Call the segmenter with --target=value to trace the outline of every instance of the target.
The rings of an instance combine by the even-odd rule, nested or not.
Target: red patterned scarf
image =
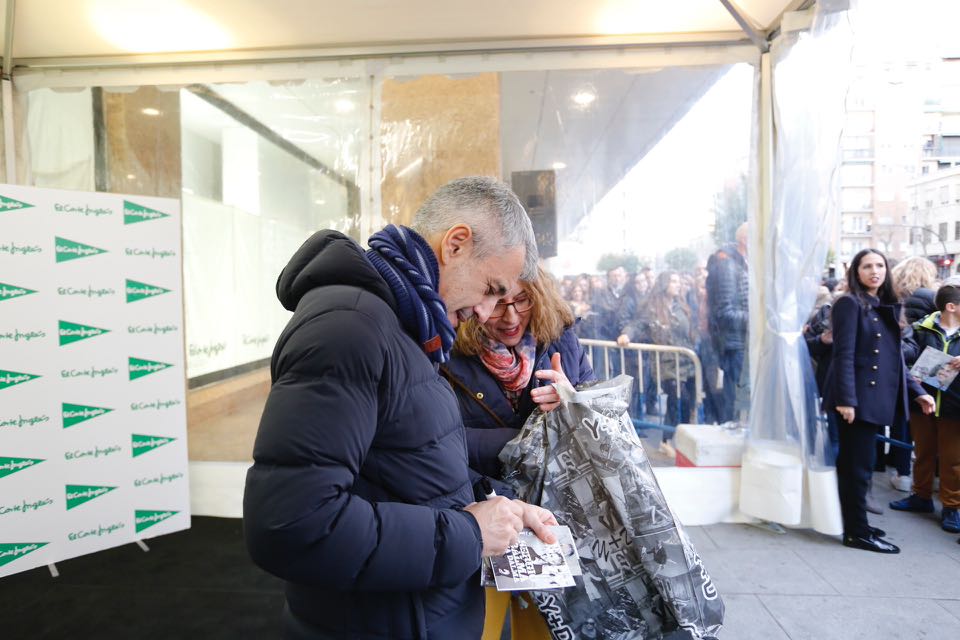
[[[510,348],[499,342],[488,339],[484,341],[484,348],[480,355],[481,361],[488,370],[498,381],[506,396],[515,407],[520,396],[529,383],[532,374],[536,352],[536,340],[530,332],[526,332],[516,347]]]

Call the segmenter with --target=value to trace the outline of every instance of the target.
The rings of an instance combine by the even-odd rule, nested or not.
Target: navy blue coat
[[[466,356],[455,351],[445,370],[456,392],[466,429],[470,467],[487,476],[499,478],[502,474],[498,456],[504,445],[516,435],[536,406],[529,392],[541,383],[534,375],[522,394],[516,412],[498,382],[476,356]],[[560,353],[563,371],[573,386],[596,380],[590,361],[580,344],[573,327],[568,327],[558,339],[545,347],[538,345],[534,371],[551,368],[551,359],[554,353]],[[483,402],[498,418],[493,417],[478,401]]]
[[[307,637],[363,639],[446,639],[479,638],[483,624],[483,595],[478,576],[482,546],[478,523],[462,507],[474,500],[468,473],[465,435],[453,390],[398,322],[392,292],[353,241],[336,231],[317,232],[298,250],[280,276],[277,286],[278,298],[294,314],[278,340],[271,362],[272,386],[259,427],[244,496],[244,530],[249,553],[258,566],[287,581],[286,597],[294,623],[287,630],[308,628]]]
[[[907,375],[901,346],[900,305],[881,305],[875,297],[864,305],[847,293],[836,300],[832,310],[833,347],[832,357],[825,384],[823,404],[825,410],[833,411],[839,406],[855,407],[856,419],[878,425],[891,425],[909,416],[908,399],[925,394],[921,386]]]

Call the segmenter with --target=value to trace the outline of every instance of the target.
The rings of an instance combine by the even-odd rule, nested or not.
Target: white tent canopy
[[[479,3],[468,0],[365,0],[346,3],[333,0],[171,0],[160,2],[141,0],[33,0],[29,2],[6,0],[7,18],[2,49],[16,66],[91,64],[122,60],[145,62],[172,54],[183,60],[296,57],[307,51],[342,49],[362,50],[399,45],[409,50],[425,47],[450,49],[520,47],[568,46],[574,40],[584,44],[664,42],[725,42],[761,37],[778,27],[784,13],[811,2],[800,0],[592,0],[491,0]]]

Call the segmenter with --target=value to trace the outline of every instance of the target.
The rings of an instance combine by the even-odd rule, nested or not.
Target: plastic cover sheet
[[[94,189],[94,171],[95,159],[92,105],[90,88],[79,91],[55,91],[48,89],[39,89],[26,94],[26,145],[29,150],[29,168],[28,183],[35,186],[90,191]]]
[[[473,174],[497,175],[514,189],[530,213],[545,266],[558,278],[569,300],[578,295],[579,337],[615,341],[628,320],[640,326],[633,341],[697,349],[705,379],[709,384],[709,402],[696,399],[692,374],[682,375],[682,385],[666,379],[667,356],[658,370],[654,354],[644,354],[644,376],[635,383],[634,416],[652,425],[718,421],[717,398],[718,363],[706,325],[705,264],[716,248],[733,240],[735,230],[747,217],[751,138],[755,117],[756,66],[750,60],[699,64],[695,54],[676,53],[677,66],[615,67],[607,53],[578,52],[575,68],[550,68],[557,60],[531,53],[521,68],[459,75],[457,57],[448,57],[444,74],[383,77],[377,150],[384,221],[405,224],[428,195],[451,178]],[[673,311],[666,295],[672,273],[679,277],[682,321],[691,331],[655,331],[649,317],[656,313],[658,322]],[[628,276],[615,296],[608,296],[607,270],[622,264]],[[655,450],[661,442],[661,431],[651,427],[648,441]],[[655,463],[674,464],[667,447]],[[629,358],[627,370],[636,371],[635,357]],[[494,55],[489,68],[499,68]]]
[[[818,395],[809,356],[800,330],[812,309],[828,249],[829,236],[838,209],[835,177],[839,161],[839,142],[845,114],[844,101],[848,85],[852,42],[844,10],[846,2],[827,0],[819,3],[810,33],[788,34],[778,40],[773,49],[774,124],[776,131],[772,208],[767,219],[761,221],[762,251],[756,264],[755,283],[761,287],[762,308],[752,327],[761,333],[750,422],[750,434],[741,475],[741,510],[749,515],[785,524],[802,524],[806,479],[809,495],[809,524],[822,533],[839,534],[839,510],[833,461],[827,453],[826,425],[819,420]]]
[[[276,301],[274,288],[277,277],[291,255],[310,234],[321,228],[335,228],[357,239],[360,215],[359,180],[364,120],[369,111],[369,91],[363,78],[352,78],[283,83],[256,82],[216,85],[192,85],[181,90],[183,185],[185,303],[188,378],[193,378],[268,359],[289,315]]]

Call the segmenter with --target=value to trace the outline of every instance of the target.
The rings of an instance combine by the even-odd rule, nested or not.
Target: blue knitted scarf
[[[455,331],[447,316],[447,307],[438,294],[439,278],[439,269],[436,257],[426,240],[409,227],[389,225],[373,235],[367,240],[370,248],[366,253],[367,258],[388,284],[396,298],[399,318],[402,326],[419,343],[430,360],[437,363],[447,362],[455,337]]]

